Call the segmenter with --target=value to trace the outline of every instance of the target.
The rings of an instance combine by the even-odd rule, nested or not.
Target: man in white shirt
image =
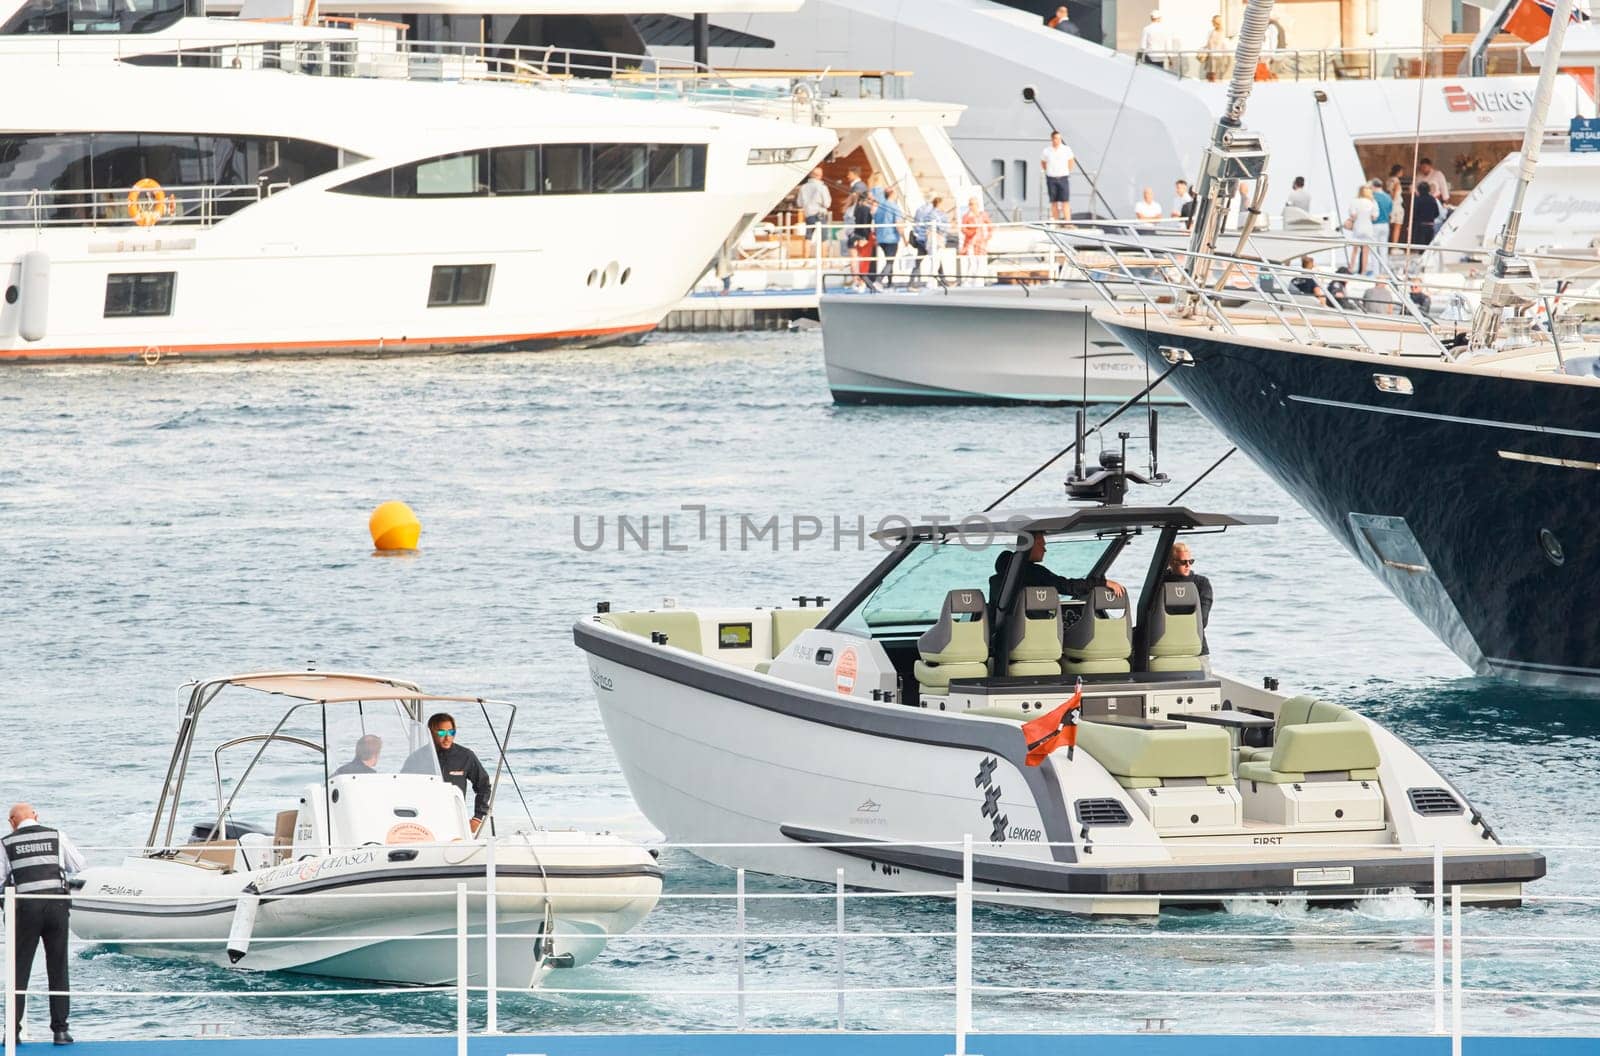
[[[1139,53],[1144,62],[1165,68],[1166,53],[1168,49],[1167,35],[1162,24],[1162,14],[1159,9],[1151,11],[1149,23],[1141,33]]]
[[[1069,178],[1075,167],[1075,156],[1070,147],[1066,146],[1059,131],[1052,131],[1050,145],[1044,148],[1041,157],[1041,165],[1045,178],[1052,220],[1070,221],[1071,217],[1070,208],[1070,187]]]
[[[1308,215],[1311,209],[1311,199],[1310,192],[1306,188],[1306,182],[1304,176],[1296,176],[1293,181],[1292,188],[1285,201],[1286,208],[1297,208]]]
[[[831,206],[831,196],[823,178],[823,171],[820,166],[812,170],[810,178],[801,185],[797,193],[797,203],[806,223],[806,236],[809,240],[815,235],[817,228],[828,220]]]
[[[1156,201],[1153,189],[1145,186],[1142,191],[1141,198],[1135,205],[1134,216],[1141,221],[1160,221],[1164,215],[1161,205]]]
[[[1433,192],[1434,197],[1440,200],[1441,206],[1447,204],[1450,191],[1448,182],[1443,172],[1435,167],[1431,158],[1424,157],[1419,161],[1417,173],[1418,180],[1429,184]]]
[[[1172,210],[1170,215],[1175,218],[1183,215],[1185,205],[1190,197],[1188,180],[1178,179],[1175,183],[1175,196],[1173,200]]]

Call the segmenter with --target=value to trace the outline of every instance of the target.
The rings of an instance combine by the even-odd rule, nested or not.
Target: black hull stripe
[[[838,694],[837,700],[798,685],[787,691],[763,676],[713,669],[700,656],[663,647],[620,631],[608,635],[582,619],[573,628],[574,643],[585,652],[694,689],[785,716],[890,741],[918,743],[996,756],[1013,764],[1027,783],[1055,858],[1063,862],[1076,861],[1070,822],[1052,761],[1031,768],[1024,763],[1026,746],[1018,728],[977,721],[913,708],[863,704]]]
[[[1375,861],[1351,857],[1242,864],[1119,866],[1102,868],[973,855],[973,882],[1024,891],[1062,895],[1218,895],[1279,891],[1305,893],[1406,886],[1432,891],[1433,857],[1412,856]],[[953,849],[899,845],[863,846],[861,837],[783,825],[782,835],[804,844],[855,843],[831,849],[850,857],[909,868],[940,877],[960,879],[963,874],[962,855]],[[1528,883],[1546,875],[1545,857],[1537,852],[1507,851],[1494,854],[1444,857],[1445,884]],[[1354,879],[1347,885],[1295,885],[1295,870],[1351,867]]]
[[[274,896],[307,894],[322,890],[422,879],[477,879],[486,875],[482,869],[470,870],[448,867],[427,867],[382,874],[371,874],[314,881],[279,889],[261,898],[261,906],[283,900]],[[118,915],[172,917],[193,917],[232,913],[236,906],[236,897],[192,907],[179,904],[142,906],[132,903],[101,903],[91,899],[73,899],[73,911]],[[521,867],[496,868],[497,877],[569,879],[573,878],[596,879],[652,878],[660,880],[664,875],[660,867],[641,865],[618,870],[605,867],[550,867],[541,873],[538,869]],[[449,896],[451,892],[439,892],[439,896]]]

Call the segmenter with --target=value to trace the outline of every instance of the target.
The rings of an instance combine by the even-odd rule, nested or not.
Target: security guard
[[[17,893],[14,955],[16,967],[16,1030],[19,1037],[24,1016],[25,993],[38,944],[42,941],[45,949],[52,1034],[55,1045],[70,1045],[74,1040],[68,1032],[69,1001],[69,900],[62,898],[38,898],[29,896],[67,894],[66,875],[84,870],[86,863],[77,849],[63,833],[40,824],[33,806],[21,802],[12,807],[8,818],[13,831],[0,839],[0,886],[13,885]]]

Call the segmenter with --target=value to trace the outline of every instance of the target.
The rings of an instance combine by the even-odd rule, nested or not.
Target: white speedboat
[[[946,892],[963,871],[961,841],[976,838],[972,878],[976,897],[1091,914],[1154,915],[1169,898],[1215,900],[1250,892],[1338,897],[1403,888],[1435,890],[1433,845],[1442,845],[1442,879],[1476,902],[1517,903],[1524,883],[1544,875],[1541,853],[1503,846],[1465,794],[1394,732],[1343,705],[1283,693],[1210,670],[1193,590],[1161,579],[1171,548],[1183,535],[1233,530],[1260,520],[1170,506],[1120,506],[1127,478],[1115,460],[1069,487],[1104,503],[994,514],[878,532],[892,552],[832,608],[731,608],[601,611],[576,623],[573,637],[587,656],[603,721],[635,800],[655,825],[716,863],[830,883],[841,868],[847,883],[873,889]],[[1072,578],[1103,578],[1135,540],[1156,540],[1148,567],[1118,577],[1141,587],[1132,603],[1096,586],[1071,599],[1022,579],[1023,553],[1042,536],[1053,571]],[[1082,687],[1075,751],[1058,751],[1032,766],[1023,725],[1052,713]]]
[[[425,720],[430,712],[449,711],[504,746],[516,711],[505,702],[425,695],[410,683],[360,675],[290,672],[215,679],[193,685],[144,853],[81,873],[71,920],[76,936],[129,950],[257,970],[277,970],[405,984],[439,985],[457,982],[457,885],[468,888],[469,983],[483,986],[488,978],[488,893],[493,890],[496,986],[524,988],[538,984],[550,970],[584,964],[599,954],[608,936],[629,930],[650,913],[661,891],[662,873],[649,851],[611,836],[528,828],[494,836],[493,796],[507,761],[497,752],[484,830],[474,835],[464,794],[440,773]],[[274,723],[242,735],[250,707],[278,710],[284,698],[291,702]],[[187,834],[178,826],[182,810],[204,810]],[[209,752],[199,735],[203,717],[217,737]],[[280,805],[263,826],[241,820]],[[240,755],[249,759],[236,777],[228,763]],[[213,715],[220,699],[229,705],[227,717]]]

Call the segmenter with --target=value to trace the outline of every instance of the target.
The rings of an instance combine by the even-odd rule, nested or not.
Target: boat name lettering
[[[1283,836],[1257,836],[1252,839],[1253,844],[1260,845],[1277,845],[1283,843]]]
[[[376,851],[357,851],[339,855],[306,860],[281,866],[264,874],[257,883],[264,885],[271,885],[287,880],[309,881],[327,871],[372,864],[376,859]]]
[[[613,684],[611,678],[601,673],[595,666],[591,665],[590,670],[591,682],[599,689],[606,692],[613,692]]]
[[[1536,216],[1549,217],[1560,223],[1565,223],[1575,216],[1592,216],[1600,213],[1600,200],[1575,197],[1571,195],[1553,195],[1542,200],[1534,207],[1533,212]]]
[[[1044,838],[1041,829],[1012,826],[1008,832],[1008,838],[1028,842],[1039,842]]]
[[[104,895],[136,897],[143,894],[142,889],[130,887],[119,884],[102,883],[97,893]]]
[[[1442,89],[1447,110],[1452,113],[1489,112],[1494,113],[1527,111],[1532,103],[1532,93],[1526,89],[1512,90],[1488,90],[1470,91],[1461,85],[1444,85]]]

